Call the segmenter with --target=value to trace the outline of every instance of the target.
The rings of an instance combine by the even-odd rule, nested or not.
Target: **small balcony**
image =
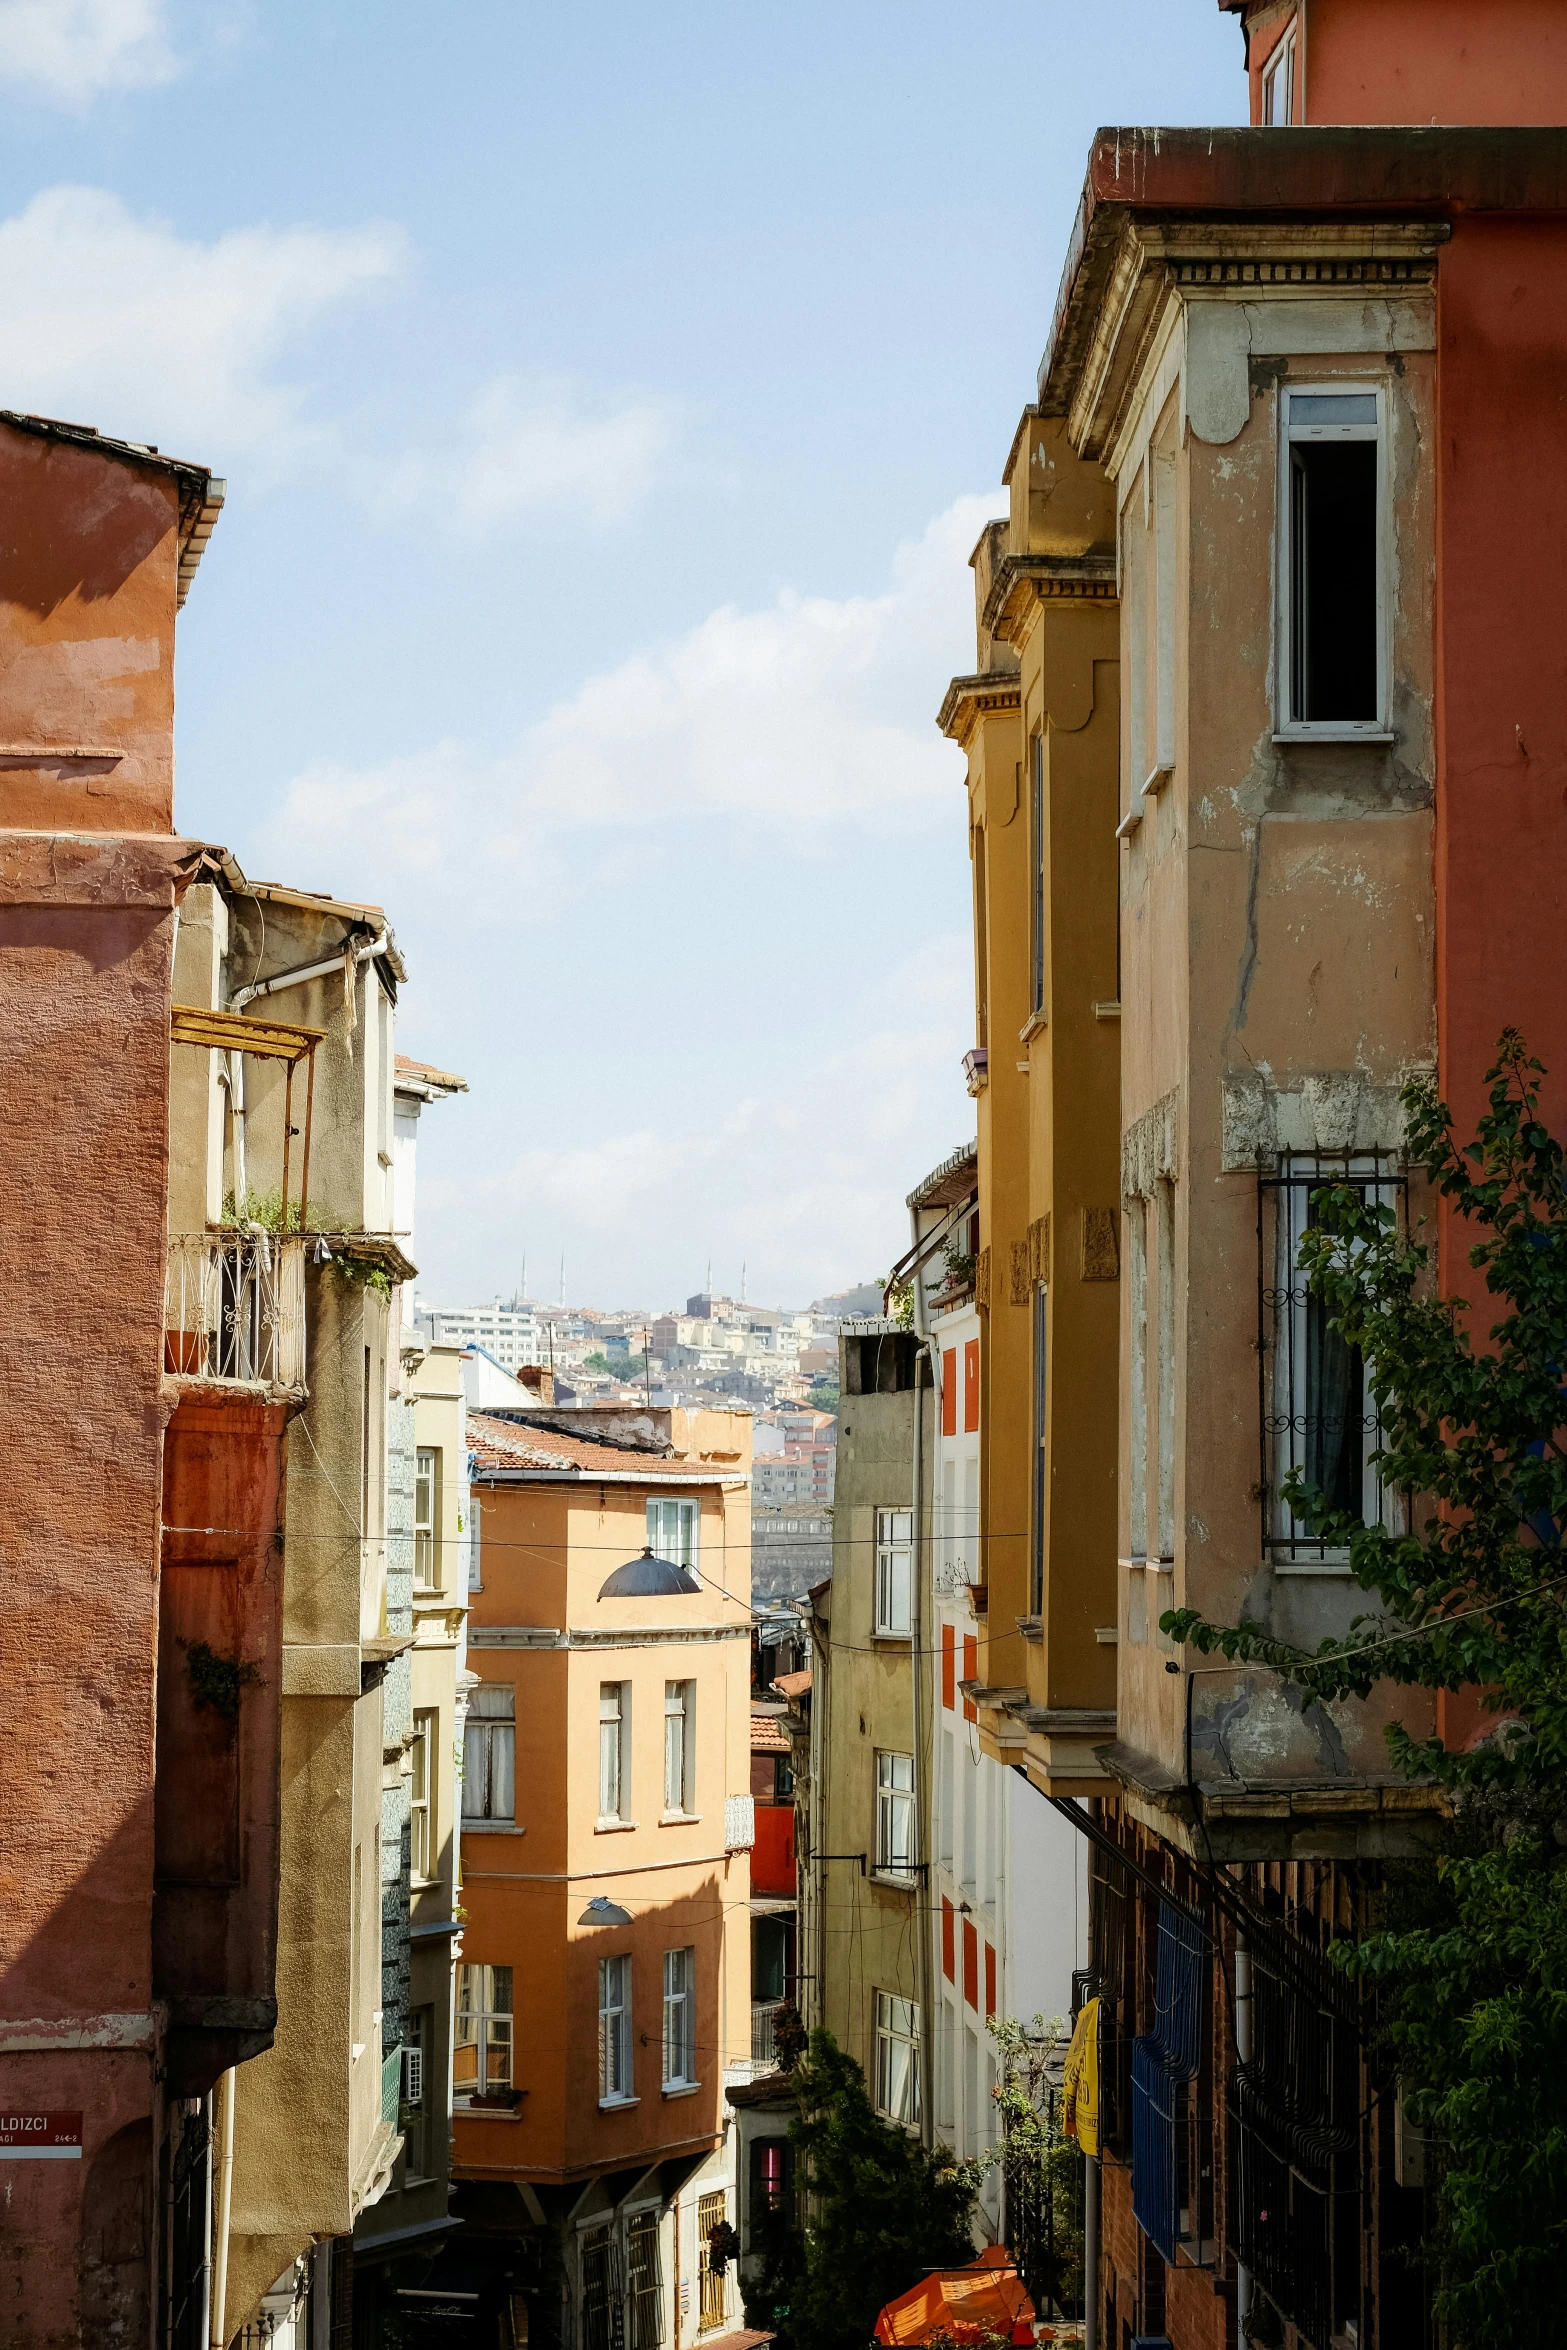
[[[777,2017],[784,2002],[774,2001],[765,2003],[753,2003],[751,2011],[751,2057],[753,2066],[766,2070],[773,2069],[777,2061],[775,2030]]]
[[[273,1393],[303,1394],[305,1382],[305,1238],[249,1227],[170,1235],[166,1273],[165,1368],[168,1373],[206,1382],[261,1387]]]

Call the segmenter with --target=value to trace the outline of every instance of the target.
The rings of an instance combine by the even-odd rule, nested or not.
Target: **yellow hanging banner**
[[[1065,2062],[1064,2081],[1065,2103],[1064,2127],[1068,2135],[1075,2136],[1084,2154],[1097,2157],[1099,2150],[1099,2002],[1097,1996],[1086,2003],[1078,2016]]]

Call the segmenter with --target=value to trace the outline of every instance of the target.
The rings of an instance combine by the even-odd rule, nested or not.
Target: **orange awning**
[[[969,2328],[975,2340],[990,2334],[1019,2345],[1034,2343],[1034,2308],[1005,2246],[990,2246],[968,2267],[934,2273],[884,2307],[875,2326],[875,2338],[881,2343],[895,2345],[924,2343],[937,2333],[953,2333],[960,2342]]]

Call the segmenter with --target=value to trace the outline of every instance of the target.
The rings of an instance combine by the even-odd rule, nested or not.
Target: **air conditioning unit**
[[[401,2093],[403,2103],[408,2106],[419,2106],[422,2102],[423,2049],[416,2046],[405,2046],[402,2051],[402,2074]]]
[[[738,1795],[728,1795],[725,1800],[725,1851],[730,1852],[753,1849],[755,1841],[755,1809],[753,1796],[749,1793]]]

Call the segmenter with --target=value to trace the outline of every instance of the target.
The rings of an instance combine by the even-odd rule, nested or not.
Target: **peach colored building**
[[[720,2336],[739,2311],[734,2275],[708,2254],[711,2230],[736,2218],[725,2124],[725,2076],[750,2073],[749,1415],[605,1406],[468,1416],[480,1575],[469,1595],[468,1701],[463,1772],[463,1928],[455,2026],[453,2171],[464,2228],[450,2255],[486,2297],[525,2301],[532,2325],[595,2350],[627,2339],[640,2350]]]

